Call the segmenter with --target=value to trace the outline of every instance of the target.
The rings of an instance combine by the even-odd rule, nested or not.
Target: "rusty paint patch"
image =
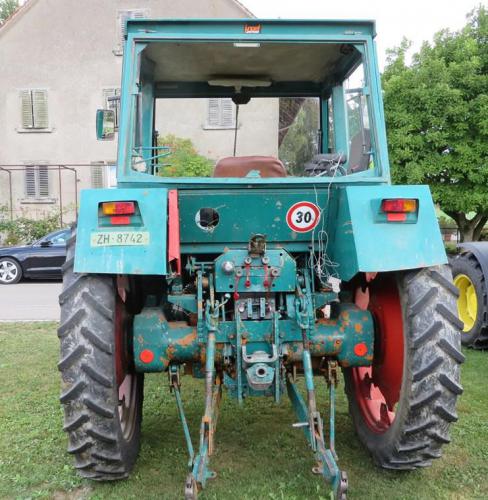
[[[195,342],[197,338],[197,334],[196,329],[194,331],[178,340],[175,342],[180,346],[185,347],[189,346]]]
[[[172,360],[176,351],[175,346],[172,344],[170,344],[166,350],[167,358],[167,359]]]
[[[203,365],[205,365],[206,357],[206,348],[204,347],[202,347],[200,351],[200,363]]]

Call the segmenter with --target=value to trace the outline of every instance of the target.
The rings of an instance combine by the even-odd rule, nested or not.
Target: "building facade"
[[[109,99],[120,92],[121,69],[125,20],[132,17],[197,18],[247,18],[253,15],[236,0],[28,0],[0,29],[0,206],[7,206],[12,198],[14,216],[25,215],[39,217],[62,206],[68,213],[66,220],[72,219],[79,189],[113,185],[117,141],[97,141],[95,135],[95,113],[97,109],[115,106],[117,102]],[[160,136],[170,134],[191,139],[200,154],[214,160],[233,153],[235,111],[227,100],[209,99],[198,102],[192,100],[158,103],[156,127]],[[265,114],[260,103],[252,103],[239,114],[237,154],[277,154],[279,105],[277,99],[265,102]],[[258,109],[267,119],[259,123],[259,143],[250,139],[249,132],[256,129],[255,114]]]

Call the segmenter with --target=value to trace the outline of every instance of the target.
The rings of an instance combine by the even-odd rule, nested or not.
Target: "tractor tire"
[[[74,455],[76,468],[82,477],[97,480],[114,480],[126,478],[133,467],[139,451],[143,393],[143,375],[135,373],[130,363],[125,361],[130,350],[127,344],[130,338],[131,319],[122,317],[124,305],[118,296],[114,278],[109,276],[74,273],[73,269],[76,229],[67,243],[67,258],[63,268],[63,289],[59,297],[61,317],[59,332],[61,357],[58,365],[62,378],[62,391],[60,399],[65,412],[64,429],[69,435],[68,452]]]
[[[460,365],[465,359],[460,350],[460,331],[462,324],[456,314],[457,288],[453,285],[449,266],[438,266],[405,273],[379,275],[370,285],[370,301],[368,309],[372,312],[375,322],[375,350],[372,367],[344,369],[345,389],[354,426],[360,440],[373,457],[377,464],[386,469],[407,470],[430,466],[432,459],[441,457],[441,447],[449,441],[449,426],[458,419],[456,412],[456,401],[462,390],[460,383]]]
[[[460,294],[458,301],[458,312],[460,319],[464,322],[464,326],[461,336],[461,341],[463,345],[471,347],[475,349],[488,349],[488,292],[485,277],[478,261],[475,256],[470,253],[456,255],[451,261],[451,267],[454,279],[454,284],[459,288]]]

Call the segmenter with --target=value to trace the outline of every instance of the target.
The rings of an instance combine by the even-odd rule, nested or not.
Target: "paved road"
[[[57,321],[59,318],[58,296],[61,289],[61,282],[44,282],[28,281],[12,285],[0,285],[0,321],[13,321],[52,320]]]

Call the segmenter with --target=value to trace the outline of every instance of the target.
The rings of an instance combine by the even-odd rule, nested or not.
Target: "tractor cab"
[[[320,38],[333,31],[333,23],[306,22],[310,34],[300,39],[293,35],[293,24],[283,31],[283,23],[227,22],[228,32],[211,40],[187,39],[185,33],[186,23],[175,23],[180,33],[165,33],[166,27],[159,22],[156,31],[150,21],[132,19],[128,24],[128,37],[132,40],[137,57],[125,59],[122,101],[123,110],[119,133],[119,182],[126,182],[129,177],[140,180],[149,176],[164,178],[171,175],[171,152],[156,139],[167,132],[183,135],[193,128],[189,123],[199,119],[199,111],[209,100],[225,99],[210,111],[210,120],[205,126],[211,129],[215,115],[224,115],[225,126],[236,133],[226,136],[224,147],[219,148],[220,155],[236,159],[220,161],[212,176],[230,178],[250,176],[254,178],[288,177],[292,180],[300,177],[331,178],[351,176],[386,178],[388,170],[378,77],[374,60],[374,24],[370,22],[352,23],[327,39]],[[115,122],[109,111],[101,111],[101,120],[100,134],[104,134]],[[286,148],[296,146],[291,137],[301,132],[301,154],[290,154]],[[280,36],[273,35],[279,25]]]

